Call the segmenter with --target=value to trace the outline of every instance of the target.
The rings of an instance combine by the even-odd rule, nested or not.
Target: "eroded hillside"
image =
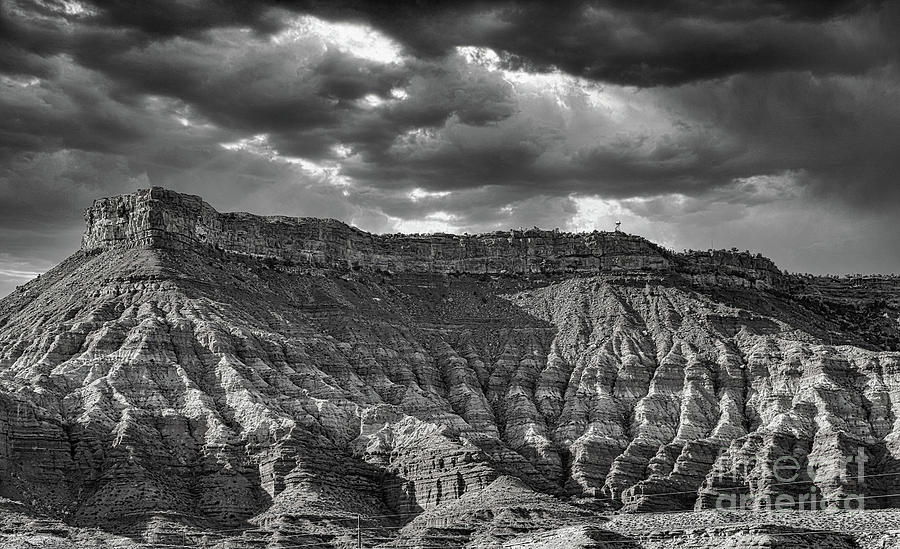
[[[155,189],[97,202],[89,211],[83,250],[0,302],[0,495],[67,522],[157,543],[206,535],[208,543],[232,537],[273,547],[294,545],[355,546],[357,514],[366,519],[368,540],[488,546],[526,533],[594,521],[601,511],[668,511],[720,507],[741,494],[740,506],[758,509],[785,493],[809,495],[822,506],[843,507],[859,496],[872,508],[899,504],[900,377],[898,280],[887,277],[862,282],[803,278],[782,273],[768,259],[748,254],[675,254],[634,236],[617,233],[569,234],[552,231],[525,231],[472,236],[374,236],[332,221],[219,214],[199,199]],[[786,484],[776,468],[789,455],[802,470]],[[453,523],[487,497],[491,515]],[[494,527],[514,507],[517,528]]]

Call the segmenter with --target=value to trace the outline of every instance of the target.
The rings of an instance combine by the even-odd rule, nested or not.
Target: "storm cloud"
[[[372,231],[478,231],[532,225],[580,230],[605,229],[620,218],[626,229],[675,248],[744,247],[762,251],[790,270],[828,272],[900,271],[898,160],[900,140],[900,8],[896,2],[681,1],[533,2],[154,2],[14,1],[0,4],[0,208],[0,295],[75,250],[82,227],[81,212],[93,198],[157,184],[202,195],[218,209],[334,217]],[[790,228],[790,238],[777,238],[776,227]]]

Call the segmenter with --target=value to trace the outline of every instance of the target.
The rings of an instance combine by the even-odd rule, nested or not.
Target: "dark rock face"
[[[873,284],[873,300],[856,285],[856,302],[839,292],[840,281],[785,276],[766,258],[730,252],[674,254],[635,236],[618,233],[571,234],[533,230],[470,236],[376,236],[330,220],[273,218],[218,213],[200,199],[156,188],[96,202],[86,213],[88,225],[81,252],[0,302],[0,495],[78,525],[164,540],[175,528],[218,529],[255,525],[244,537],[268,541],[274,531],[290,531],[294,539],[336,546],[354,542],[357,513],[385,535],[415,514],[467,513],[481,493],[497,500],[462,539],[504,541],[524,532],[522,522],[547,525],[531,510],[499,522],[492,518],[512,504],[496,494],[507,487],[551,517],[579,510],[667,511],[720,506],[725,499],[751,508],[808,495],[824,507],[845,507],[848,496],[864,497],[871,507],[892,505],[900,484],[896,424],[900,409],[900,353],[890,351],[900,338],[896,282],[888,277],[844,284]],[[415,524],[406,536],[414,542],[429,539]],[[798,467],[784,483],[785,455]],[[434,531],[461,528],[451,520]],[[879,318],[876,330],[861,321]]]

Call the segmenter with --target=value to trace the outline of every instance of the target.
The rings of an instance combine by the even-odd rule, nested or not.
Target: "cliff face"
[[[426,510],[399,538],[412,544],[497,542],[605,508],[639,512],[727,506],[738,493],[742,507],[759,507],[785,494],[779,458],[790,456],[801,471],[790,481],[791,494],[813,493],[822,506],[846,506],[848,494],[866,497],[871,507],[899,504],[900,353],[888,351],[900,337],[894,285],[881,279],[873,302],[842,302],[838,285],[784,275],[768,260],[747,254],[673,254],[637,237],[616,233],[566,234],[537,230],[472,236],[375,236],[333,221],[220,214],[197,198],[156,189],[97,202],[88,211],[82,251],[0,302],[0,494],[79,526],[95,526],[164,544],[170,537],[243,527],[242,540],[270,541],[289,531],[292,542],[338,546],[355,544],[355,515],[364,516],[372,539],[396,536],[396,527]],[[866,318],[881,319],[878,331],[861,327]],[[862,459],[862,476],[846,474]]]
[[[672,255],[640,237],[620,233],[569,234],[535,229],[470,236],[442,235],[372,235],[336,221],[310,218],[263,217],[242,213],[220,214],[198,197],[185,195],[159,188],[154,188],[133,194],[99,200],[86,212],[87,229],[81,246],[86,251],[125,245],[181,249],[202,244],[229,253],[319,267],[372,267],[396,272],[441,273],[514,273],[595,272],[623,270],[662,270],[672,265]]]

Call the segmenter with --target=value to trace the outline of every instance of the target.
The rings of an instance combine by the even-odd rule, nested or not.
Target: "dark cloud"
[[[90,22],[96,26],[134,29],[154,37],[194,36],[199,37],[204,31],[226,27],[247,27],[262,34],[269,34],[282,28],[282,18],[278,12],[271,9],[273,5],[266,2],[225,0],[210,0],[206,2],[181,1],[167,2],[133,2],[125,0],[104,0],[95,4],[100,13],[90,17]]]
[[[900,42],[896,34],[900,11],[897,2],[748,1],[460,2],[78,2],[74,0],[11,1],[0,4],[0,265],[0,290],[76,248],[81,210],[93,198],[155,183],[202,195],[220,209],[336,217],[371,230],[490,230],[512,226],[606,227],[616,216],[668,245],[708,246],[697,234],[712,230],[748,247],[767,248],[793,268],[839,264],[838,252],[865,249],[846,228],[859,218],[882,245],[900,236],[888,219],[900,210],[896,143],[900,143]],[[869,257],[872,270],[900,264],[896,253]],[[779,222],[797,234],[783,243],[771,234]],[[828,251],[819,242],[824,238],[845,243]],[[817,218],[833,224],[815,235]]]
[[[438,57],[458,46],[485,46],[502,53],[508,67],[535,70],[559,69],[572,74],[613,83],[644,86],[671,85],[749,72],[807,70],[822,74],[841,73],[855,74],[886,63],[896,55],[895,34],[889,26],[867,25],[861,18],[876,19],[882,2],[843,1],[826,2],[604,1],[596,2],[527,2],[505,3],[465,2],[407,2],[389,10],[374,3],[350,2],[307,6],[326,17],[355,19],[375,25],[397,39],[418,56]]]
[[[807,74],[787,73],[767,77],[751,76],[736,77],[720,85],[686,87],[666,96],[670,103],[698,122],[715,127],[741,144],[742,151],[728,160],[728,165],[742,172],[773,173],[786,170],[803,170],[809,175],[805,182],[819,192],[864,209],[894,207],[900,202],[900,192],[894,176],[900,169],[900,160],[894,152],[894,144],[900,142],[900,74],[895,67],[860,77],[837,76],[815,77]]]
[[[897,56],[896,13],[879,0],[817,1],[629,1],[609,0],[605,1],[516,2],[422,1],[385,3],[350,1],[318,2],[130,2],[108,1],[87,4],[83,13],[72,13],[63,2],[38,2],[30,8],[36,14],[27,32],[7,12],[0,24],[8,41],[25,45],[25,50],[48,52],[79,48],[87,59],[99,48],[126,43],[141,44],[177,37],[204,40],[211,29],[244,28],[263,38],[283,29],[291,13],[309,13],[337,21],[353,21],[374,26],[398,40],[414,57],[440,58],[459,46],[484,46],[502,53],[508,66],[538,70],[560,69],[569,73],[613,83],[636,85],[670,85],[749,72],[807,70],[822,74],[856,74],[892,61]],[[55,17],[84,28],[78,36],[54,31],[46,21]]]

